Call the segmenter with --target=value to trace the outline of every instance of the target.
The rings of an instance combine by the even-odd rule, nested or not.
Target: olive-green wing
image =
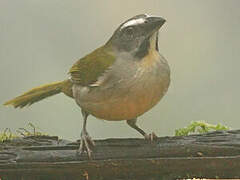
[[[71,74],[71,78],[73,82],[79,84],[83,86],[86,86],[96,82],[101,75],[114,63],[115,59],[115,57],[109,53],[109,48],[108,48],[104,46],[97,49],[96,50],[77,61],[72,67],[69,72]]]

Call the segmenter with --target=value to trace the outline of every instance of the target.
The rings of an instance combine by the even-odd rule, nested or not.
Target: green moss
[[[221,130],[229,130],[229,128],[223,125],[219,124],[215,125],[209,124],[205,122],[201,121],[193,121],[195,122],[190,122],[192,123],[188,126],[184,128],[176,129],[175,132],[175,136],[185,136],[191,134],[196,133],[200,134],[205,133],[212,131]]]
[[[11,132],[12,131],[8,128],[7,128],[2,132],[0,132],[0,142],[4,142],[5,141],[10,140],[17,137],[17,135]]]
[[[28,127],[26,128],[21,128],[17,129],[15,133],[14,133],[9,129],[11,128],[7,128],[2,132],[0,132],[0,142],[2,142],[14,139],[15,138],[19,137],[36,136],[41,136],[48,135],[37,130],[38,128],[31,123],[28,123]],[[31,128],[30,129],[30,130],[27,129]]]

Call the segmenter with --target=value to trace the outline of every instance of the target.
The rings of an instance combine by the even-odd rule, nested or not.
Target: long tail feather
[[[48,97],[52,96],[61,92],[63,92],[62,89],[66,90],[65,85],[66,85],[70,87],[68,83],[72,83],[68,80],[64,80],[66,81],[56,82],[52,83],[41,86],[34,88],[19,96],[11,100],[4,103],[4,105],[11,105],[15,107],[16,108],[23,108],[23,107],[32,105],[32,104]],[[64,93],[66,94],[65,91]]]

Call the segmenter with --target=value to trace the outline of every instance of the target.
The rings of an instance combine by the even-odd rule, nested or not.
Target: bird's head
[[[107,44],[111,44],[112,47],[119,52],[123,52],[130,53],[135,57],[138,58],[142,58],[148,53],[150,46],[155,46],[150,48],[156,48],[154,49],[158,50],[158,31],[163,24],[164,24],[166,20],[160,17],[150,16],[145,14],[141,14],[133,17],[129,19],[123,23],[117,28]]]

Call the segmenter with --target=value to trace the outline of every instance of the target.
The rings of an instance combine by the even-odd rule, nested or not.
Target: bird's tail
[[[72,84],[70,80],[64,80],[66,81],[56,82],[52,83],[41,86],[34,88],[19,96],[11,100],[4,103],[4,105],[11,105],[15,107],[16,108],[23,108],[23,107],[32,105],[32,104],[41,100],[59,93],[63,92],[67,95],[71,97],[72,97]]]

